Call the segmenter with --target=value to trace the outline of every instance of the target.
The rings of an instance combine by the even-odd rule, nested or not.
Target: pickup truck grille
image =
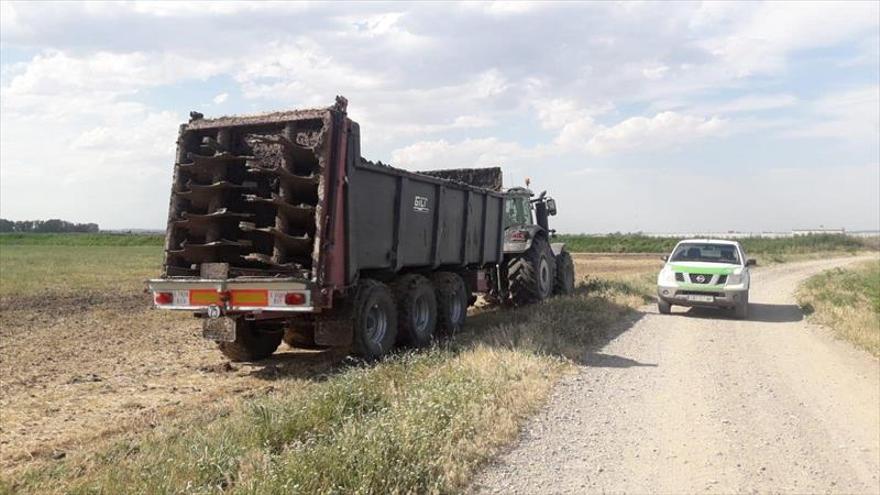
[[[322,173],[319,157],[324,138],[324,121],[318,118],[275,123],[259,122],[249,125],[211,126],[212,121],[195,120],[182,127],[170,209],[166,253],[166,275],[195,275],[201,263],[228,263],[230,274],[259,274],[264,271],[286,272],[294,276],[308,277],[314,264],[314,244],[318,231],[317,216]]]
[[[710,274],[689,273],[690,282],[696,284],[708,284],[712,282],[714,275]]]

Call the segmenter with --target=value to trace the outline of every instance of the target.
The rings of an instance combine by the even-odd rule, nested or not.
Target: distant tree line
[[[74,223],[58,219],[13,221],[0,218],[0,233],[8,233],[12,232],[19,233],[95,233],[99,232],[99,228],[98,224],[92,223]]]

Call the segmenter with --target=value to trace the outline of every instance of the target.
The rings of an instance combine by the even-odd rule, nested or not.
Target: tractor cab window
[[[532,219],[531,210],[528,198],[524,197],[511,197],[506,199],[505,206],[506,211],[505,220],[505,227],[512,225],[524,225],[533,224]]]

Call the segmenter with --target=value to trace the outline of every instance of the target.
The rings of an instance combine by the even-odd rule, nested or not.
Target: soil
[[[202,339],[200,323],[189,315],[151,310],[148,296],[136,293],[113,297],[104,295],[66,296],[21,299],[5,298],[0,303],[0,446],[0,472],[9,475],[35,463],[64,457],[69,453],[82,453],[95,447],[96,440],[109,439],[119,434],[142,431],[232,397],[271,393],[278,378],[305,378],[320,374],[341,360],[341,355],[318,351],[294,350],[283,344],[274,357],[257,363],[229,363],[211,342]]]

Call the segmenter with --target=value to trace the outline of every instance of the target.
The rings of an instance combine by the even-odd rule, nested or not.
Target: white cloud
[[[484,139],[468,139],[454,144],[444,140],[418,142],[394,151],[392,155],[392,164],[410,170],[425,170],[449,168],[497,166],[521,160],[527,155],[532,154],[516,143],[503,141],[493,138]]]
[[[586,143],[586,149],[597,154],[636,149],[644,151],[661,148],[678,146],[688,142],[711,136],[718,136],[725,131],[726,121],[717,117],[706,118],[680,114],[675,112],[668,111],[657,114],[653,117],[632,117],[611,127],[603,129],[593,135]]]
[[[836,138],[855,141],[873,143],[877,146],[880,135],[880,85],[873,85],[829,94],[818,99],[810,104],[809,109],[816,117],[802,122],[790,129],[785,135],[792,137],[813,137]]]
[[[223,93],[217,94],[212,100],[213,103],[218,105],[223,103],[227,101],[229,94],[225,92]]]

